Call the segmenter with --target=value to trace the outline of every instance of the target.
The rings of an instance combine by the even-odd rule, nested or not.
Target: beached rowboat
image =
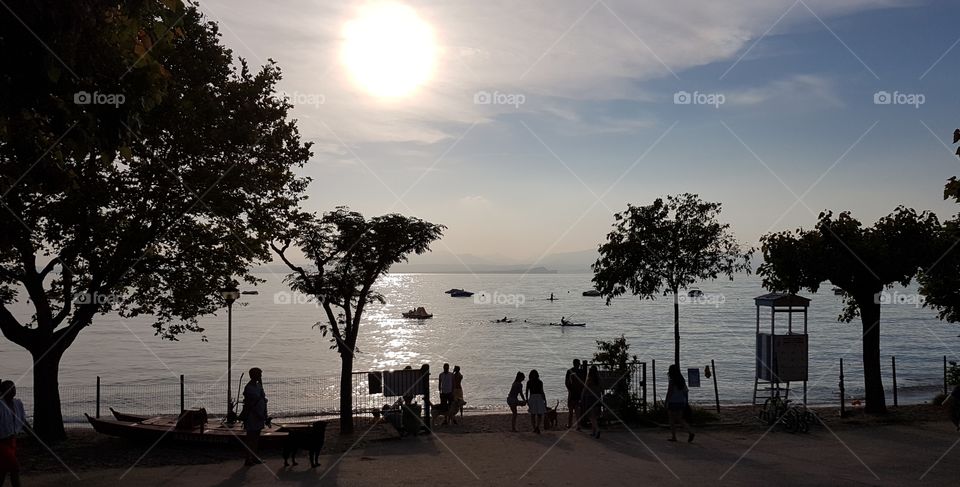
[[[238,445],[245,435],[242,423],[229,424],[215,423],[189,427],[178,427],[178,416],[168,415],[149,417],[119,413],[110,409],[117,419],[106,419],[96,418],[85,415],[89,423],[98,433],[137,440],[153,442],[162,439],[176,441],[225,445],[230,444]],[[261,433],[260,442],[261,447],[272,448],[281,446],[288,435],[285,427],[277,425],[266,427]]]

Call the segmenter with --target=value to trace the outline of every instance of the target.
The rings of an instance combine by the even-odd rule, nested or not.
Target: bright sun
[[[344,43],[341,54],[343,61],[355,83],[368,92],[378,97],[395,98],[408,96],[432,76],[436,48],[431,27],[417,16],[411,7],[394,3],[387,3],[369,7],[361,11],[357,18],[348,22],[344,28]]]

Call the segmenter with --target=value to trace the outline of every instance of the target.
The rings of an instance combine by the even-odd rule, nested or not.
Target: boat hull
[[[153,442],[162,440],[167,441],[240,446],[245,433],[241,422],[233,425],[217,424],[209,424],[202,427],[188,428],[176,428],[177,417],[173,416],[163,416],[151,417],[141,421],[123,421],[115,419],[106,419],[94,418],[86,415],[87,420],[98,433],[140,441]],[[259,445],[264,448],[279,448],[289,435],[282,427],[275,425],[262,430]],[[113,411],[115,416],[129,419],[141,417],[134,415],[127,415]]]

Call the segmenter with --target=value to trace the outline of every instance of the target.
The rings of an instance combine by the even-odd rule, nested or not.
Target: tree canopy
[[[175,0],[143,2],[80,0],[73,2],[40,1],[11,3],[0,15],[0,311],[0,329],[7,338],[30,351],[34,359],[35,430],[47,438],[63,437],[56,380],[60,356],[99,313],[116,312],[125,317],[150,315],[157,334],[170,340],[187,331],[201,332],[197,318],[222,306],[215,289],[233,277],[255,282],[248,270],[252,262],[270,259],[269,242],[295,212],[308,182],[293,172],[310,158],[309,144],[302,143],[294,121],[288,119],[290,104],[274,95],[281,71],[271,62],[255,72],[220,44],[218,28],[194,7]],[[27,298],[36,311],[30,319],[16,318],[7,305]]]
[[[920,212],[899,206],[893,213],[878,220],[872,227],[865,227],[846,211],[836,216],[831,212],[821,213],[814,229],[778,232],[766,235],[761,238],[764,260],[758,271],[767,290],[795,293],[804,288],[815,293],[822,283],[828,281],[843,291],[843,306],[838,319],[847,323],[860,316],[862,322],[863,355],[866,395],[866,411],[871,412],[885,412],[885,404],[880,365],[880,293],[892,284],[908,285],[919,273],[933,262],[940,226],[936,216],[929,212]]]
[[[595,286],[609,305],[613,298],[629,292],[644,299],[652,299],[656,296],[672,293],[674,298],[675,363],[680,364],[679,312],[678,293],[694,283],[724,275],[732,280],[736,272],[750,272],[751,250],[744,251],[729,230],[729,225],[717,221],[721,211],[721,203],[701,201],[697,195],[686,193],[656,199],[651,205],[643,206],[628,205],[627,211],[615,214],[614,228],[607,236],[607,241],[599,246],[600,257],[593,266]]]
[[[383,296],[374,287],[377,280],[388,272],[392,265],[406,261],[410,254],[421,254],[427,252],[431,243],[441,237],[445,226],[431,223],[414,217],[392,214],[365,219],[361,214],[339,206],[334,210],[299,226],[294,231],[294,239],[273,245],[274,249],[293,272],[287,280],[293,290],[315,297],[323,310],[323,319],[316,325],[324,335],[330,335],[333,349],[340,354],[342,363],[341,378],[341,431],[346,434],[352,431],[352,367],[364,311],[369,304],[383,301]],[[303,266],[294,264],[286,254],[292,244],[299,248],[311,265]]]

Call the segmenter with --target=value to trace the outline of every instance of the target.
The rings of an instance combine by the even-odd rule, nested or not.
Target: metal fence
[[[61,409],[66,426],[86,426],[85,414],[92,416],[111,416],[110,408],[127,414],[144,415],[177,414],[183,409],[205,408],[212,416],[225,415],[227,410],[227,381],[192,381],[188,376],[134,383],[110,383],[97,377],[96,383],[86,386],[60,386]],[[326,375],[313,377],[271,377],[264,385],[270,415],[276,419],[338,415],[340,408],[340,375]],[[352,409],[357,417],[371,416],[373,411],[381,409],[385,404],[393,404],[398,399],[369,391],[369,371],[352,372]],[[626,378],[618,373],[616,378],[605,372],[608,381],[626,380],[628,392],[640,399],[645,407],[647,400],[647,371],[645,362],[630,362]],[[33,412],[33,390],[28,387],[18,388],[18,396],[24,403],[30,420]],[[438,392],[431,390],[431,402],[439,402]],[[231,395],[236,396],[238,389],[238,383],[233,381]],[[603,370],[610,369],[602,364],[596,364]]]
[[[227,381],[192,381],[187,377],[142,383],[108,383],[97,377],[97,383],[89,386],[60,386],[61,408],[66,426],[86,425],[85,415],[111,416],[109,408],[128,414],[144,415],[177,414],[183,409],[205,408],[212,416],[224,415],[227,410]],[[275,418],[313,417],[340,414],[340,375],[328,375],[315,377],[272,377],[264,386],[270,415]],[[382,393],[370,394],[368,386],[368,372],[353,372],[352,377],[353,412],[359,416],[369,415],[386,404],[392,404],[397,398],[385,397]],[[30,420],[33,412],[33,389],[28,387],[18,388],[17,397],[22,400]],[[233,381],[231,395],[237,395],[238,383]]]

